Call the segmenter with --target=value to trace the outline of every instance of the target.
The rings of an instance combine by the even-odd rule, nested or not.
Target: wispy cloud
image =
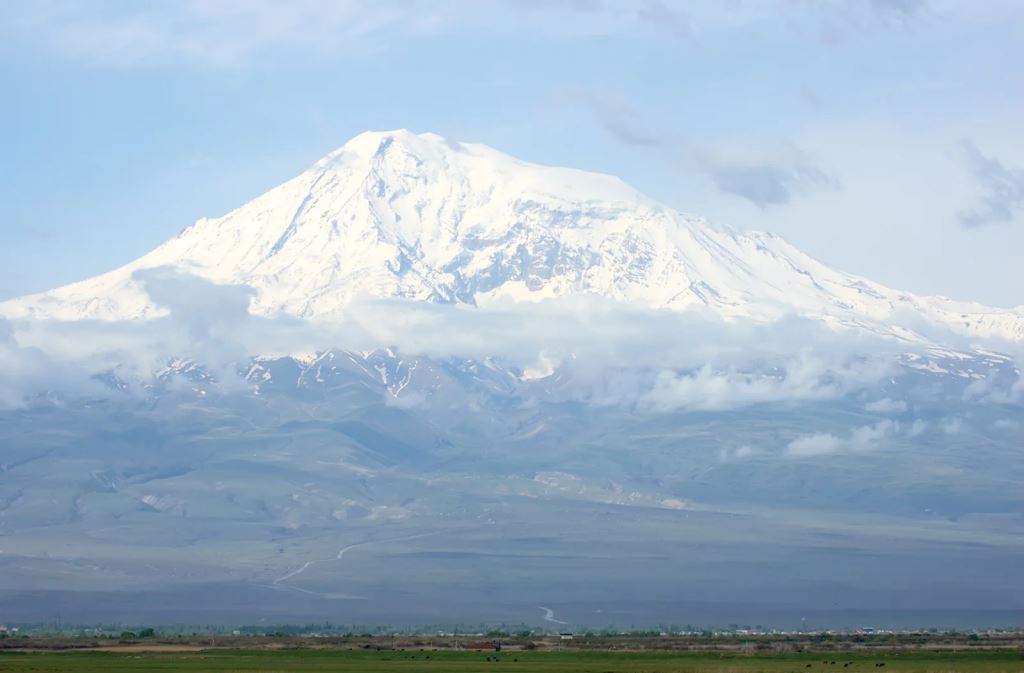
[[[907,431],[906,436],[910,438],[918,437],[926,432],[929,427],[929,423],[922,419],[915,419],[910,425]]]
[[[996,420],[993,424],[993,429],[1004,431],[1015,431],[1021,429],[1021,422],[1013,419],[1005,418]]]
[[[797,438],[788,444],[785,449],[785,455],[795,458],[815,457],[844,452],[862,452],[877,449],[884,441],[893,436],[900,430],[900,424],[891,420],[885,420],[877,423],[853,428],[845,438],[841,438],[831,433],[815,433]]]
[[[830,45],[836,45],[846,42],[852,37],[878,30],[911,28],[924,17],[933,14],[929,0],[848,0],[844,2],[816,2],[804,3],[799,7],[804,13],[820,23],[820,37],[823,42]]]
[[[127,66],[169,62],[182,62],[216,66],[240,66],[270,51],[294,49],[309,53],[329,53],[344,49],[371,47],[367,38],[384,30],[399,30],[404,33],[427,32],[441,19],[439,12],[410,12],[413,3],[403,0],[382,0],[370,4],[345,0],[327,3],[305,0],[283,3],[270,0],[186,0],[170,3],[138,3],[113,0],[85,3],[62,0],[40,0],[5,8],[4,32],[24,42],[93,63]]]
[[[692,30],[691,18],[679,8],[678,3],[667,3],[660,0],[645,0],[636,10],[637,18],[644,22],[651,24],[659,29],[668,31],[684,37],[690,35]]]
[[[974,206],[959,213],[959,220],[964,227],[973,228],[995,224],[1013,222],[1024,210],[1024,169],[1006,166],[997,157],[984,155],[975,145],[969,142],[963,142],[964,157],[971,173],[982,190],[982,194]]]
[[[482,0],[471,2],[452,0],[378,0],[374,2],[299,0],[189,0],[143,3],[126,0],[97,0],[87,3],[70,0],[37,0],[6,5],[0,18],[0,30],[11,37],[64,56],[99,64],[131,66],[184,62],[219,67],[245,66],[273,52],[290,51],[319,56],[355,51],[379,50],[410,36],[440,35],[459,31],[575,37],[641,34],[675,40],[741,26],[757,26],[759,30],[788,30],[801,23],[817,26],[827,42],[841,41],[847,34],[892,25],[907,25],[929,9],[925,0],[887,0],[819,2],[766,0],[684,3],[668,0],[639,0],[631,2],[608,0]]]
[[[838,188],[838,180],[823,168],[815,164],[804,152],[788,144],[769,148],[739,143],[713,145],[692,142],[683,135],[667,129],[660,129],[650,124],[636,108],[620,97],[583,91],[569,93],[570,99],[580,102],[588,107],[599,125],[615,140],[625,145],[660,153],[668,162],[705,174],[721,192],[744,199],[760,208],[783,205],[797,197],[817,190]]]
[[[435,35],[459,30],[584,36],[625,33],[642,30],[677,36],[689,34],[690,17],[673,3],[651,0],[635,3],[571,0],[563,2],[536,2],[529,0],[485,0],[469,3],[446,0],[378,0],[374,2],[299,0],[186,0],[168,3],[141,3],[113,0],[82,3],[71,0],[38,0],[4,7],[0,33],[55,53],[97,64],[132,66],[171,63],[189,63],[218,67],[245,66],[271,53],[300,52],[308,56],[378,50],[408,37]]]
[[[957,436],[964,430],[964,421],[961,417],[951,416],[942,420],[939,425],[943,433],[947,436]]]
[[[923,11],[929,4],[928,0],[870,0],[869,4],[877,11],[885,13],[893,13],[901,15],[913,15]]]
[[[902,400],[894,400],[888,397],[868,402],[864,407],[866,411],[890,415],[899,415],[907,412],[908,406],[906,402]]]
[[[1019,377],[1014,381],[1001,376],[990,375],[974,379],[964,388],[961,394],[961,399],[966,402],[981,404],[1017,404],[1024,399],[1024,377]],[[1007,349],[1018,364],[1024,362],[1024,352],[1019,344],[1007,344]]]
[[[790,147],[776,152],[775,157],[735,157],[729,158],[709,152],[701,152],[698,156],[698,163],[711,178],[720,191],[745,199],[762,209],[771,206],[784,205],[798,196],[822,189],[838,187],[838,180],[821,168],[815,165],[798,150]]]
[[[630,146],[670,151],[684,145],[683,139],[663,129],[655,129],[648,126],[640,113],[625,100],[620,97],[588,91],[573,91],[568,93],[570,99],[584,104],[590,111],[600,126],[618,142]]]

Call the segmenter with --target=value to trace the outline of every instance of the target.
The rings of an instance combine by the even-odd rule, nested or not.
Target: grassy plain
[[[234,650],[211,649],[199,651],[125,652],[0,652],[1,672],[72,673],[116,673],[134,671],[196,672],[289,672],[322,671],[364,673],[491,673],[498,671],[530,673],[972,673],[1024,673],[1024,652],[999,650],[960,652],[911,651],[876,653],[833,653],[735,654],[644,652],[533,652],[373,651],[324,649]]]

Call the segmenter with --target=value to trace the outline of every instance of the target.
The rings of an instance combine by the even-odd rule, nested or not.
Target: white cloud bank
[[[871,412],[879,413],[889,415],[898,415],[908,412],[908,406],[906,402],[902,400],[894,400],[888,397],[885,397],[880,399],[871,401],[865,404],[865,410]]]
[[[137,275],[154,302],[168,309],[168,315],[146,321],[27,321],[0,324],[0,361],[6,373],[0,385],[0,405],[11,408],[40,393],[95,394],[99,387],[88,377],[110,373],[125,381],[147,382],[173,358],[192,359],[214,374],[222,387],[237,390],[250,386],[237,374],[255,355],[274,356],[330,350],[369,351],[389,346],[408,356],[448,359],[493,359],[510,369],[533,373],[549,398],[579,401],[595,405],[631,406],[652,411],[699,410],[716,411],[772,402],[807,402],[838,399],[853,392],[871,389],[894,375],[898,356],[909,348],[906,344],[831,329],[811,320],[787,319],[768,324],[729,322],[695,311],[652,310],[585,296],[527,304],[499,303],[485,309],[399,300],[358,301],[350,305],[340,321],[310,321],[283,315],[265,319],[247,311],[254,291],[244,286],[223,285],[168,269],[149,269]],[[869,411],[900,413],[905,404],[885,398],[869,404]],[[828,442],[821,438],[794,446],[795,453],[828,450]],[[871,438],[855,436],[845,440],[853,445],[866,445]]]
[[[844,439],[830,433],[816,433],[797,438],[788,444],[785,449],[785,455],[794,458],[802,458],[815,457],[839,453],[854,453],[874,450],[882,446],[885,441],[899,432],[901,426],[897,421],[884,420],[877,423],[854,428]]]

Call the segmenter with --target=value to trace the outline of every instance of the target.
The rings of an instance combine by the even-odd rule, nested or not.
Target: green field
[[[1024,673],[1024,652],[984,651],[949,653],[927,652],[897,652],[824,655],[820,653],[789,654],[727,655],[700,653],[509,652],[499,654],[470,652],[377,652],[297,649],[292,650],[212,650],[197,652],[6,652],[0,653],[0,671],[72,672],[175,671],[285,672],[328,671],[369,673],[402,672],[438,672],[467,673],[504,671],[563,673],[696,673],[700,672],[729,673],[824,673],[880,672],[887,673]]]

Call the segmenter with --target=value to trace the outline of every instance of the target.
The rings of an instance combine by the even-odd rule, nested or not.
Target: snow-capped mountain
[[[40,294],[0,303],[0,316],[64,319],[139,319],[161,313],[132,274],[148,267],[175,267],[218,282],[250,285],[256,292],[250,310],[263,316],[280,312],[310,318],[329,319],[358,297],[400,297],[435,302],[484,305],[501,297],[523,302],[584,292],[676,311],[702,306],[727,319],[744,318],[765,321],[788,315],[811,317],[837,327],[853,327],[900,338],[922,340],[913,325],[923,320],[968,336],[1024,341],[1024,309],[1000,309],[901,292],[830,268],[770,233],[739,233],[672,210],[611,176],[526,163],[483,145],[453,142],[439,136],[401,131],[362,133],[294,178],[220,218],[200,220],[147,255],[110,273]],[[910,324],[896,319],[912,315]]]
[[[221,218],[201,220],[135,263],[89,280],[0,305],[0,384],[0,602],[13,618],[43,623],[52,605],[88,605],[88,620],[247,620],[440,625],[454,609],[475,623],[541,619],[537,605],[552,605],[582,629],[650,613],[653,625],[687,619],[677,611],[689,600],[706,620],[711,599],[736,607],[759,595],[774,604],[809,595],[790,615],[800,625],[810,605],[896,604],[903,615],[909,586],[947,619],[944,604],[999,609],[999,620],[1015,620],[1024,597],[1016,588],[1024,545],[1023,382],[1015,355],[1024,341],[1024,309],[1000,310],[898,292],[822,265],[772,234],[738,233],[679,214],[611,177],[528,164],[482,146],[400,131],[360,135],[304,173]],[[611,306],[602,322],[592,301],[524,302],[590,293],[663,311]],[[795,319],[749,326],[795,315],[911,342],[841,336]],[[356,304],[361,297],[406,298],[406,302]],[[252,288],[220,287],[185,274]],[[395,328],[351,330],[391,320]],[[467,306],[430,307],[412,302],[448,302]],[[185,273],[139,272],[162,266]]]

